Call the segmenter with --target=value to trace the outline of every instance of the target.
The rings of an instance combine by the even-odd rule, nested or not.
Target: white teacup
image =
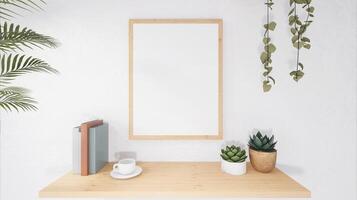
[[[119,162],[113,165],[113,171],[117,172],[124,175],[129,174],[135,171],[136,167],[136,161],[133,159],[129,158],[127,159],[123,159],[119,160]]]

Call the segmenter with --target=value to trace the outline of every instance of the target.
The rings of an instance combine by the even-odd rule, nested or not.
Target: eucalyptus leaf
[[[270,21],[268,28],[270,29],[268,30],[274,31],[277,24],[275,24],[277,23],[273,21],[271,23]]]
[[[296,16],[290,16],[289,19],[289,25],[292,25],[294,23],[296,18],[294,17]]]
[[[267,44],[272,40],[270,38],[266,37],[263,38],[263,43],[266,44]]]
[[[307,49],[310,49],[311,48],[311,44],[304,44],[303,47]]]
[[[295,0],[293,1],[297,4],[310,4],[311,2],[311,0]]]
[[[269,10],[270,8],[272,11],[272,7],[274,4],[272,0],[268,0],[265,4],[267,8],[267,13],[266,11],[267,19],[267,23],[262,26],[265,28],[264,39],[263,37],[264,49],[265,51],[261,53],[260,58],[260,59],[264,66],[265,71],[263,72],[263,76],[267,78],[263,81],[263,91],[266,92],[270,91],[272,86],[270,83],[269,74],[272,70],[272,68],[270,64],[272,63],[271,54],[275,52],[277,50],[276,49],[275,45],[271,43],[271,38],[269,37],[269,33],[270,31],[274,31],[277,25],[277,23],[273,21],[270,21]],[[257,139],[259,138],[255,138],[253,139]]]
[[[304,75],[304,72],[300,71],[302,70],[298,70],[296,71],[292,71],[290,74],[293,78],[295,81],[299,81]]]
[[[276,50],[276,48],[274,44],[270,43],[269,45],[265,46],[265,51],[272,53],[274,53]]]
[[[314,12],[315,8],[311,6],[312,7],[307,8],[307,12],[312,13]]]
[[[301,25],[302,25],[302,22],[298,19],[296,19],[295,22],[296,24]]]
[[[272,70],[272,67],[265,67],[265,68],[269,74]]]
[[[291,26],[290,31],[293,35],[291,39],[293,46],[297,49],[296,54],[297,52],[297,64],[296,68],[297,70],[290,72],[290,76],[292,76],[295,81],[299,81],[304,75],[304,72],[301,70],[304,70],[304,66],[300,61],[299,63],[300,57],[300,51],[302,47],[308,49],[312,48],[311,47],[310,40],[308,37],[303,36],[312,22],[313,21],[308,18],[310,17],[314,17],[314,13],[315,9],[314,7],[310,5],[312,1],[313,0],[290,0],[290,3],[291,9],[288,16],[289,16],[289,25]],[[302,22],[299,18],[297,11],[302,11],[306,11],[306,19]],[[303,8],[302,9],[298,9],[297,5],[300,5],[298,6]]]
[[[269,24],[265,24],[264,27],[264,28],[269,30],[274,31],[277,24],[275,23],[277,22],[270,22]]]
[[[268,60],[267,60],[270,65],[272,62],[272,60],[270,56],[269,56]]]
[[[265,52],[262,52],[260,58],[260,59],[263,64],[267,62],[268,56],[269,55]]]
[[[301,25],[299,31],[297,32],[301,35],[306,31],[307,25]]]
[[[265,92],[269,92],[270,91],[272,87],[269,83],[270,82],[264,81],[263,84],[263,91]]]
[[[291,40],[293,44],[297,42],[296,41],[298,40],[298,35],[294,35]]]
[[[303,76],[304,74],[304,72],[300,70],[297,71],[297,76]]]
[[[264,77],[268,76],[271,71],[272,71],[272,67],[265,67],[266,70],[263,74]]]
[[[291,73],[290,71],[290,76],[296,76],[297,72],[296,74],[296,71],[292,71]]]
[[[301,40],[304,42],[310,42],[310,39],[306,37],[302,37]]]
[[[301,42],[295,42],[293,45],[295,48],[300,49],[303,47],[303,43]]]
[[[297,64],[302,68],[300,69],[304,69],[304,65],[300,62]]]

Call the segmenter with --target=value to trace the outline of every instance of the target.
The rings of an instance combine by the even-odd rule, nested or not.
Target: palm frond
[[[15,4],[15,5],[29,8],[34,9],[41,9],[41,5],[44,4],[46,4],[46,2],[42,0],[0,0],[0,4]]]
[[[7,87],[0,90],[0,109],[2,109],[6,111],[12,111],[16,110],[18,113],[20,110],[25,111],[35,111],[39,109],[35,106],[37,102],[32,98],[26,95],[30,91],[24,88],[16,87]]]
[[[24,10],[28,11],[35,10],[42,10],[42,5],[46,5],[45,1],[41,0],[0,0],[0,18],[9,20],[7,19],[14,17],[15,15],[19,15],[17,11],[18,10]]]
[[[11,20],[9,19],[15,16],[13,15],[20,15],[15,12],[11,10],[4,7],[0,7],[0,19]]]
[[[54,73],[58,73],[58,71],[50,66],[48,63],[37,58],[34,58],[30,56],[22,55],[18,54],[12,55],[14,54],[7,54],[9,55],[3,54],[5,55],[0,55],[0,84],[5,84],[9,83],[9,81],[13,80],[18,76],[29,73],[36,72]]]
[[[19,93],[26,94],[30,93],[30,90],[22,87],[10,86],[11,87],[6,87],[1,89],[2,92],[6,92]]]
[[[49,36],[43,35],[25,27],[23,28],[19,26],[21,25],[16,25],[12,23],[8,24],[9,23],[5,22],[2,24],[4,25],[0,24],[0,51],[5,52],[20,50],[23,51],[22,47],[26,47],[32,49],[33,47],[37,47],[42,49],[43,47],[54,48],[58,46],[58,45],[55,39]]]

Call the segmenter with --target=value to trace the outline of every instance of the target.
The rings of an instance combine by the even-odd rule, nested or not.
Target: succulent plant
[[[245,150],[240,148],[239,146],[231,145],[232,146],[227,146],[223,149],[221,149],[221,157],[226,161],[236,163],[240,163],[245,161],[247,157],[246,155],[246,151]]]
[[[259,130],[256,135],[250,136],[249,145],[249,147],[253,149],[253,150],[265,152],[272,152],[276,151],[275,148],[277,141],[274,141],[274,136],[273,134],[270,138],[266,135],[263,136],[260,132]]]

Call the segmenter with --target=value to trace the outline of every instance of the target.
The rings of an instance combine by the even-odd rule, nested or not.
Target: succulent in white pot
[[[238,146],[232,145],[230,146],[226,146],[225,148],[221,149],[221,159],[222,157],[221,164],[221,168],[223,172],[233,175],[242,175],[246,173],[246,160],[247,156],[246,155],[246,151],[242,148]]]

